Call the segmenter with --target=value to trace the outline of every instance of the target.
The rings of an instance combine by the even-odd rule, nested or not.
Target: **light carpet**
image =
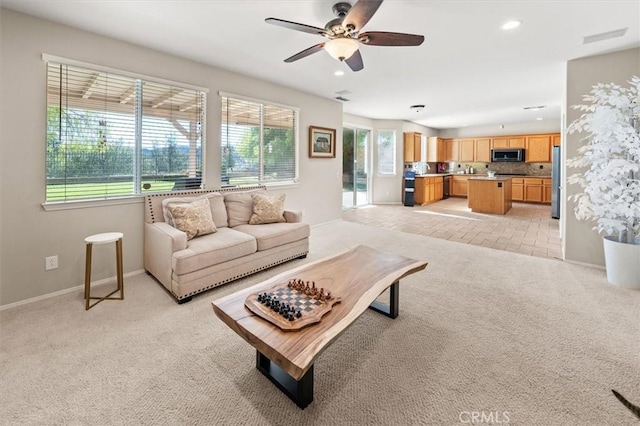
[[[406,425],[413,424],[446,425],[487,423],[522,425],[612,425],[639,424],[610,391],[614,388],[632,402],[640,403],[640,292],[607,285],[604,272],[571,264],[339,221],[313,228],[309,256],[196,296],[191,302],[179,306],[151,277],[143,273],[125,280],[125,301],[106,301],[85,312],[81,292],[54,297],[0,312],[1,336],[0,424],[140,425],[269,425]],[[289,269],[360,244],[430,262],[425,270],[400,281],[400,315],[395,321],[372,311],[365,312],[315,363],[315,400],[304,410],[299,409],[255,369],[255,350],[218,319],[212,311],[211,301]]]

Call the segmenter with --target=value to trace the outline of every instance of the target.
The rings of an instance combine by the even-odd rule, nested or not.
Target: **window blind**
[[[222,182],[237,185],[297,182],[297,142],[298,138],[297,119],[298,111],[287,107],[222,96],[222,127],[221,132]]]
[[[174,189],[189,179],[198,179],[201,172],[205,94],[197,90],[180,88],[108,72],[53,62],[47,62],[47,75],[46,202],[55,202],[88,199],[106,199]]]

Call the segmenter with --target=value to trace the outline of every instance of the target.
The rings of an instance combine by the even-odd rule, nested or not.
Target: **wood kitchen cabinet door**
[[[491,138],[483,138],[481,139],[475,139],[474,144],[474,161],[477,162],[487,162],[485,163],[491,162]]]
[[[422,161],[422,151],[421,147],[422,143],[422,134],[420,133],[415,132],[413,133],[414,155],[414,160],[415,162]]]
[[[459,139],[444,139],[445,145],[445,161],[458,161],[459,155]]]
[[[524,201],[524,178],[512,178],[512,200],[517,201]]]
[[[552,146],[560,146],[561,144],[561,135],[559,134],[553,134],[552,137]]]
[[[468,180],[467,182],[468,177],[464,176],[452,176],[451,183],[451,195],[455,196],[468,197]]]
[[[463,162],[474,162],[474,139],[459,139],[459,152],[458,161]]]
[[[552,192],[552,179],[546,178],[544,179],[543,180],[543,195],[542,202],[547,204],[551,204]]]
[[[536,162],[551,162],[551,154],[552,140],[551,135],[536,135],[526,137],[526,147],[525,160],[527,163]]]
[[[508,142],[509,148],[526,148],[526,136],[513,136],[508,138]]]
[[[404,153],[404,162],[414,162],[414,144],[413,133],[407,132],[404,135],[403,143]]]
[[[442,200],[443,196],[443,178],[439,177],[435,178],[434,177],[435,183],[435,197],[434,201]]]
[[[508,148],[509,146],[509,142],[507,137],[493,137],[491,141],[491,148],[494,149]]]
[[[541,178],[524,178],[524,201],[529,202],[536,202],[540,203],[543,199],[543,187]]]

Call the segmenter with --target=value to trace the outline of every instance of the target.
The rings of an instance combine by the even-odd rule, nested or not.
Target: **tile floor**
[[[349,221],[406,232],[419,234],[452,241],[519,253],[534,256],[562,260],[559,221],[550,217],[550,206],[514,202],[511,210],[505,215],[474,213],[468,208],[466,198],[450,198],[425,206],[406,207],[401,205],[371,205],[343,211],[343,219]]]

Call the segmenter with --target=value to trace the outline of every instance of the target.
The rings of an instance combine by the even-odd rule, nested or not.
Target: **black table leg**
[[[269,358],[256,350],[256,368],[272,382],[300,408],[303,409],[313,401],[313,364],[300,380],[296,380],[269,359]]]
[[[373,310],[389,317],[393,319],[397,318],[399,311],[399,281],[395,281],[389,288],[390,292],[390,300],[388,305],[385,304],[379,301],[375,301],[368,307]]]

